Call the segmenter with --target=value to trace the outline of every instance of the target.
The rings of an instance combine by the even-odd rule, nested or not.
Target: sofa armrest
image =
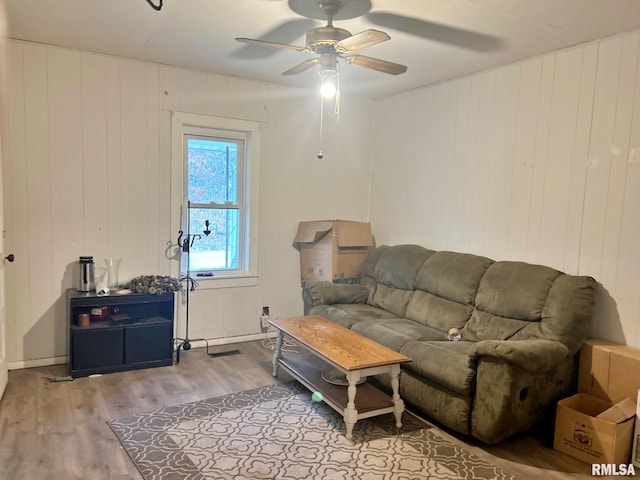
[[[470,351],[471,358],[476,360],[483,356],[489,356],[515,365],[527,371],[534,372],[543,372],[551,370],[564,362],[570,355],[569,349],[562,343],[550,340],[537,339],[519,341],[507,340],[487,340],[476,342]]]
[[[346,304],[365,303],[368,297],[368,289],[364,285],[356,284],[336,284],[329,282],[307,282],[303,287],[303,297],[305,314],[312,307],[317,305]]]

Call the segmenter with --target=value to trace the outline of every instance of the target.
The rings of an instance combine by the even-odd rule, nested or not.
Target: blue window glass
[[[241,264],[241,205],[239,201],[242,194],[240,182],[239,159],[243,145],[241,140],[199,136],[186,136],[187,158],[187,190],[189,230],[192,235],[198,235],[191,246],[189,258],[189,270],[194,271],[237,270]]]
[[[193,203],[213,203],[222,204],[231,203],[236,204],[238,197],[238,147],[237,142],[232,142],[210,138],[187,138],[188,156],[188,199]]]

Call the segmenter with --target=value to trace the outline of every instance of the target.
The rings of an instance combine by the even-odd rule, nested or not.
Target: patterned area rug
[[[358,421],[355,426],[352,441],[345,439],[343,418],[325,404],[311,401],[309,391],[296,382],[279,384],[155,411],[108,422],[145,479],[210,479],[214,480],[233,479],[365,479],[376,480],[421,479],[511,479],[515,478],[439,435],[436,428],[405,412],[401,432],[396,432],[394,417],[390,414]]]

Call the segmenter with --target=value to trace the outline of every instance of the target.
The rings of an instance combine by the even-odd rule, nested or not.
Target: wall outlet
[[[269,327],[268,321],[269,319],[269,307],[267,306],[263,306],[262,308],[261,319],[260,317],[261,328],[266,329]]]

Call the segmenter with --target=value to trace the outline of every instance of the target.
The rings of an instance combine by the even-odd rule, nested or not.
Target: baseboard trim
[[[27,360],[12,362],[8,362],[8,370],[14,370],[28,368],[40,367],[68,363],[68,356],[64,356],[44,358],[40,359]]]
[[[65,356],[51,357],[47,358],[9,362],[7,366],[9,370],[14,370],[63,364],[69,362],[69,358],[66,354]],[[216,345],[223,345],[272,338],[276,336],[278,332],[268,332],[266,333],[255,334],[240,336],[211,339],[207,339],[209,346]],[[197,348],[206,347],[207,343],[203,340],[190,340],[192,348]]]

